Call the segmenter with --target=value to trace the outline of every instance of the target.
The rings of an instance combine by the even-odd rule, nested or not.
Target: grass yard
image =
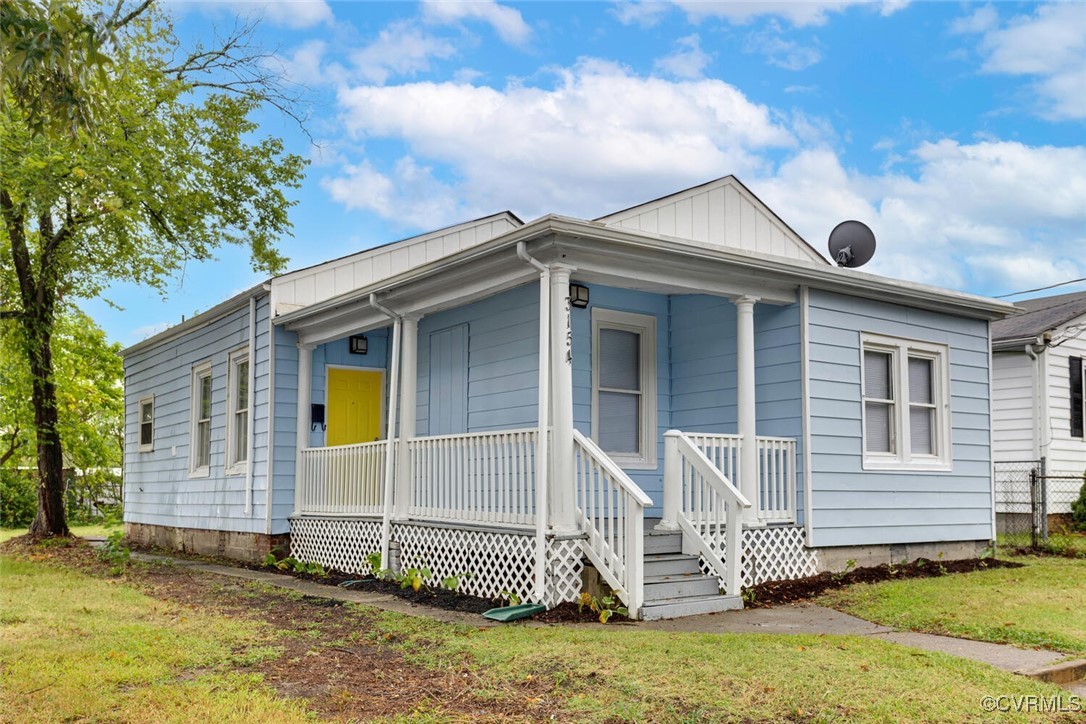
[[[1073,558],[1024,556],[1011,559],[1026,564],[1021,568],[1007,568],[941,577],[856,585],[827,594],[819,602],[865,619],[893,627],[1027,647],[1038,647],[1079,655],[1086,653],[1086,560]]]
[[[86,525],[84,526],[70,526],[70,530],[72,535],[80,537],[107,537],[110,531],[106,529],[104,525]],[[28,532],[26,527],[19,528],[6,528],[0,529],[0,544],[1,544],[15,537],[24,535]]]
[[[459,626],[328,602],[169,566],[132,564],[124,578],[109,578],[85,548],[6,547],[15,557],[0,558],[0,709],[19,721],[92,720],[222,720],[293,721],[308,717],[456,720],[701,721],[801,720],[808,721],[979,721],[988,718],[979,701],[986,695],[1054,695],[1060,690],[968,661],[859,637],[681,634],[643,630],[627,625],[506,626],[494,628]]]

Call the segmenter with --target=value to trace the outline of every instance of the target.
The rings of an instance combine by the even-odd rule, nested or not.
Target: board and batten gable
[[[702,295],[675,295],[670,300],[671,427],[686,432],[737,434],[736,307],[729,299]],[[786,306],[755,304],[755,338],[757,435],[794,438],[797,442],[797,523],[803,523],[804,479],[800,307],[798,303]]]
[[[808,304],[808,340],[811,461],[812,538],[809,544],[818,547],[990,540],[992,532],[992,510],[989,393],[988,322],[811,289]],[[951,456],[952,470],[943,472],[880,470],[863,469],[861,363],[861,333],[868,333],[945,345],[948,349]]]
[[[518,228],[523,223],[508,211],[364,251],[283,275],[272,280],[272,299],[278,315],[353,291],[484,242]]]
[[[125,522],[174,527],[261,533],[265,530],[269,404],[268,295],[257,298],[255,348],[249,351],[255,381],[250,398],[250,424],[253,437],[251,511],[247,513],[245,503],[247,480],[245,472],[225,473],[229,354],[249,348],[249,308],[247,304],[191,331],[133,353],[125,358]],[[211,443],[209,474],[200,478],[190,475],[191,412],[193,367],[206,363],[211,364],[212,404],[210,427]],[[139,402],[149,397],[154,399],[153,449],[143,452],[139,443]]]
[[[682,239],[687,239],[716,246],[735,248],[792,259],[807,261],[825,262],[824,258],[800,237],[733,176],[721,179],[597,219],[608,226]]]

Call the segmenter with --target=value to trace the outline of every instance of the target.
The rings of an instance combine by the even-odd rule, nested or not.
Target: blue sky
[[[820,251],[836,222],[857,218],[874,228],[880,248],[867,271],[983,294],[1001,294],[1086,276],[1086,3],[812,2],[528,2],[338,3],[314,2],[174,2],[170,7],[182,38],[209,40],[238,15],[262,19],[255,39],[273,55],[270,67],[306,89],[311,140],[273,113],[261,116],[262,132],[284,136],[290,149],[313,160],[291,216],[295,234],[279,244],[296,268],[506,208],[527,220],[549,212],[591,218],[728,174],[736,175]],[[113,339],[130,345],[259,281],[243,251],[230,248],[215,263],[190,265],[164,301],[155,293],[123,284],[106,295],[120,310],[98,300],[83,304]],[[1085,288],[1080,284],[1055,289],[1051,294]]]

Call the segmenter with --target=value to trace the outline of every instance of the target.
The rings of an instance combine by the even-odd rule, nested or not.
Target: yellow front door
[[[326,446],[346,445],[377,440],[381,435],[381,412],[383,392],[383,372],[376,370],[365,370],[329,368],[328,374]]]

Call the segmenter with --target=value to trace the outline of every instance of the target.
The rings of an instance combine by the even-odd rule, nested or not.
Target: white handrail
[[[758,513],[760,520],[772,522],[793,522],[796,517],[796,441],[791,438],[758,436],[756,440],[758,456],[758,484],[759,498]]]
[[[728,595],[739,595],[741,586],[742,531],[741,510],[751,507],[751,503],[709,459],[701,449],[681,431],[671,430],[665,433],[665,492],[663,518],[660,525],[662,529],[681,529],[685,542],[698,551],[713,569]]]
[[[486,524],[529,525],[535,522],[537,473],[536,456],[538,429],[525,429],[420,437],[408,441],[410,470],[412,479],[411,498],[408,509],[411,518],[418,519]]]
[[[385,440],[348,445],[301,449],[301,478],[299,482],[300,513],[307,514],[360,515],[381,515],[383,511],[383,497],[382,475],[388,453],[388,444]]]
[[[652,505],[652,500],[591,439],[574,429],[576,509],[586,538],[582,543],[584,553],[619,597],[625,602],[631,618],[638,618],[644,599],[644,509]]]

